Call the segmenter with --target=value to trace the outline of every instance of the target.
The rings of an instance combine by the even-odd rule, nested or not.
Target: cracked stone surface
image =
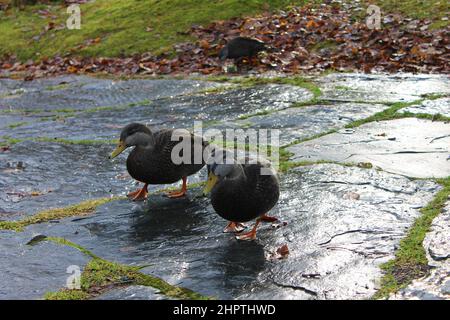
[[[402,74],[391,75],[371,74],[372,75],[353,73],[355,74],[333,74],[320,78],[317,80],[321,85],[323,93],[323,99],[337,101],[363,101],[388,102],[392,103],[399,102],[409,102],[421,99],[423,95],[435,93],[450,93],[450,79],[444,75],[424,75]]]
[[[347,129],[290,147],[288,150],[294,153],[293,160],[299,161],[304,160],[314,161],[319,160],[329,160],[341,162],[368,162],[387,171],[412,177],[424,178],[429,177],[446,177],[450,175],[450,123],[440,122],[410,118],[369,123],[353,129]]]
[[[114,289],[96,298],[96,300],[168,300],[166,296],[160,294],[158,290],[150,287],[138,285],[133,285],[131,286]]]
[[[32,233],[17,233],[10,231],[0,231],[0,264],[2,272],[0,272],[0,300],[7,299],[41,299],[47,291],[56,291],[66,286],[66,280],[72,274],[66,272],[69,266],[79,266],[81,269],[90,259],[75,249],[48,242],[35,246],[30,246],[25,244],[35,235]]]
[[[342,129],[347,124],[385,110],[389,105],[372,102],[413,101],[428,93],[449,93],[448,79],[442,76],[412,75],[385,76],[381,75],[336,74],[317,79],[329,104],[292,108],[292,103],[309,101],[314,95],[305,89],[286,85],[268,85],[199,94],[201,90],[217,88],[223,84],[189,80],[116,80],[68,76],[24,82],[0,78],[0,142],[7,137],[26,140],[0,150],[0,220],[16,220],[50,208],[63,207],[91,199],[122,195],[137,187],[127,174],[125,166],[126,152],[113,161],[106,159],[114,146],[104,141],[116,140],[122,127],[132,121],[144,122],[155,128],[168,127],[193,128],[194,120],[202,120],[205,128],[281,128],[281,145],[337,128],[338,133],[293,146],[294,160],[332,160],[346,162],[372,162],[375,168],[367,169],[330,164],[299,167],[281,176],[281,199],[271,214],[280,217],[280,223],[262,225],[255,242],[238,242],[232,235],[221,233],[226,222],[215,214],[208,199],[200,196],[200,188],[190,189],[185,199],[169,199],[154,191],[167,186],[153,186],[148,201],[142,204],[118,199],[101,206],[90,216],[68,218],[29,226],[22,232],[0,231],[0,299],[20,298],[41,299],[47,291],[55,291],[66,286],[67,266],[76,265],[83,269],[89,258],[72,248],[44,242],[31,246],[25,244],[38,234],[64,237],[106,259],[130,265],[147,265],[142,271],[203,294],[230,299],[367,299],[375,293],[381,274],[379,265],[393,257],[398,244],[421,210],[441,187],[430,180],[414,180],[404,176],[449,176],[450,123],[406,119],[368,124],[352,130]],[[447,218],[433,226],[436,233],[427,243],[427,252],[436,265],[447,261],[449,230],[438,226],[449,226]],[[132,285],[115,288],[101,295],[98,299],[167,299],[152,288]],[[68,144],[35,141],[41,137],[75,140],[102,140],[102,144]],[[442,298],[450,283],[443,282],[430,294]],[[289,255],[283,259],[277,259],[276,250],[284,244],[288,245]],[[206,179],[206,168],[189,179],[190,183]],[[445,98],[423,103],[436,103],[445,109]],[[437,267],[433,283],[444,278]],[[428,106],[425,112],[436,113],[435,109]],[[392,172],[377,171],[376,166]]]
[[[60,109],[83,109],[106,106],[116,106],[148,100],[158,99],[195,92],[220,86],[220,84],[202,81],[182,80],[120,80],[100,79],[84,76],[63,76],[47,79],[39,79],[35,81],[27,82],[0,79],[0,110],[33,109],[53,110]]]
[[[426,236],[424,243],[424,247],[427,255],[428,263],[431,268],[430,274],[422,279],[415,280],[407,287],[401,290],[397,294],[391,296],[390,299],[403,300],[450,300],[450,208],[450,202],[447,202],[443,212],[434,219],[432,223],[430,232]]]
[[[192,190],[189,198],[175,200],[153,195],[146,204],[137,204],[124,200],[114,201],[100,207],[94,215],[81,218],[69,218],[57,223],[47,223],[29,226],[26,232],[64,237],[88,249],[106,259],[132,265],[150,265],[141,271],[163,278],[170,283],[186,287],[206,295],[237,299],[293,299],[353,299],[368,298],[375,292],[377,279],[380,275],[379,264],[392,257],[395,247],[419,213],[419,209],[427,203],[439,188],[435,183],[427,181],[413,181],[401,176],[365,169],[344,167],[339,165],[316,165],[297,169],[281,177],[282,185],[282,195],[279,203],[272,213],[288,225],[276,227],[266,223],[259,231],[259,239],[255,242],[239,242],[230,235],[221,232],[226,222],[215,214],[207,198],[197,196],[201,190]],[[272,259],[271,255],[283,244],[287,244],[290,251],[288,258],[280,260]],[[357,200],[347,195],[355,193],[359,195]]]
[[[319,105],[296,108],[291,108],[266,115],[256,116],[243,120],[238,121],[239,124],[246,125],[255,128],[260,128],[267,129],[276,128],[280,129],[280,145],[285,145],[299,139],[310,137],[330,130],[344,127],[345,125],[354,121],[366,118],[369,116],[388,108],[386,105],[378,104],[340,103],[332,105]]]
[[[442,98],[434,100],[427,100],[422,103],[423,104],[410,106],[406,108],[399,110],[399,113],[404,112],[410,112],[416,114],[430,114],[434,115],[438,114],[450,117],[450,98],[446,98]]]

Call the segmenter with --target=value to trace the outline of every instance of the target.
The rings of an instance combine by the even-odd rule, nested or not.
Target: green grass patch
[[[379,121],[390,120],[403,117],[398,111],[409,106],[420,104],[424,100],[417,100],[412,102],[400,102],[391,104],[389,108],[384,110],[364,119],[358,120],[355,121],[346,125],[345,128],[354,128],[370,122]]]
[[[400,241],[399,249],[396,251],[395,258],[381,265],[381,268],[385,274],[382,278],[380,288],[372,298],[376,299],[388,298],[390,294],[394,293],[410,284],[415,279],[426,275],[429,268],[425,250],[423,246],[423,241],[430,228],[432,221],[441,212],[449,198],[450,194],[450,177],[436,180],[443,187],[429,204],[425,207],[421,209],[421,215],[413,224],[405,238]]]
[[[15,53],[21,60],[34,59],[46,56],[73,54],[89,57],[131,55],[135,53],[151,52],[156,53],[171,51],[174,44],[194,40],[187,33],[193,24],[206,24],[215,20],[220,20],[256,14],[268,10],[283,8],[292,2],[291,0],[250,0],[243,2],[238,0],[205,1],[193,0],[99,0],[81,5],[81,30],[53,29],[45,32],[45,28],[49,22],[53,22],[57,25],[64,24],[68,16],[64,6],[54,5],[48,7],[42,5],[28,6],[23,10],[11,9],[0,16],[0,44],[0,55]],[[51,14],[57,17],[54,21],[49,17],[42,18],[38,15],[37,9],[49,8]],[[97,37],[99,41],[86,46],[86,40],[97,39]],[[308,1],[296,1],[301,4]],[[35,37],[40,34],[39,38]]]
[[[450,9],[450,5],[448,1],[436,0],[366,0],[367,5],[370,4],[374,4],[378,6],[382,9],[382,13],[399,13],[407,17],[418,19],[429,19],[433,21],[430,29],[447,27],[450,23],[441,19],[447,16]]]
[[[34,224],[47,222],[53,220],[61,219],[74,216],[83,216],[88,215],[94,212],[97,207],[111,201],[121,199],[120,197],[106,197],[102,198],[84,201],[78,204],[70,206],[63,208],[57,208],[53,209],[45,210],[33,215],[20,220],[14,221],[0,221],[0,230],[11,230],[19,232],[23,230],[23,228],[29,225]]]
[[[93,258],[85,267],[81,275],[81,288],[72,290],[68,289],[63,289],[57,292],[50,292],[45,295],[45,299],[52,300],[83,300],[95,297],[102,293],[115,287],[127,285],[140,285],[152,287],[159,290],[163,294],[169,297],[180,299],[199,300],[207,300],[212,298],[201,295],[188,289],[172,285],[159,278],[142,273],[138,270],[142,267],[130,266],[108,261],[98,257],[88,250],[78,245],[63,238],[52,237],[48,237],[41,240],[47,240],[55,243],[72,247]]]
[[[64,84],[55,85],[46,87],[45,90],[49,91],[53,91],[66,89],[70,86],[69,85],[68,83],[62,83]]]
[[[71,145],[100,145],[111,144],[115,144],[119,141],[117,139],[105,140],[98,140],[88,139],[74,140],[61,138],[51,137],[44,137],[16,138],[12,138],[8,136],[1,136],[0,146],[9,146],[26,141],[45,142],[62,144]]]
[[[15,128],[29,124],[29,122],[16,122],[14,123],[10,124],[9,123],[8,128],[14,129]]]

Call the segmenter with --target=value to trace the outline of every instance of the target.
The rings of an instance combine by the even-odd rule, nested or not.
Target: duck
[[[170,184],[182,180],[182,190],[170,192],[166,195],[170,198],[179,198],[185,196],[187,192],[187,177],[194,174],[202,169],[206,164],[203,158],[203,152],[209,144],[201,138],[192,134],[186,130],[180,129],[162,129],[157,131],[153,131],[144,124],[136,123],[130,123],[123,128],[121,132],[119,142],[115,150],[110,154],[110,160],[116,157],[128,148],[134,147],[128,156],[126,163],[127,170],[132,178],[144,184],[142,188],[128,194],[127,196],[134,201],[146,200],[148,193],[148,185]],[[183,146],[192,148],[190,154],[186,152],[187,158],[183,157]],[[174,162],[172,158],[172,152],[181,158]],[[186,141],[190,145],[185,145]]]
[[[207,165],[208,171],[208,179],[204,191],[205,195],[210,193],[211,204],[216,213],[223,218],[229,221],[228,225],[225,227],[224,232],[233,232],[239,234],[235,237],[239,240],[256,240],[256,232],[260,222],[273,222],[279,220],[275,217],[269,216],[268,213],[277,203],[280,195],[279,182],[276,171],[271,167],[270,162],[266,160],[250,161],[246,160],[244,164],[237,161],[213,161]],[[245,227],[244,223],[256,219],[256,222],[250,232],[242,233]]]
[[[267,50],[266,44],[258,39],[243,37],[236,37],[228,42],[220,51],[218,55],[221,61],[228,59],[233,59],[238,60],[246,57],[250,58],[257,55],[261,51]]]

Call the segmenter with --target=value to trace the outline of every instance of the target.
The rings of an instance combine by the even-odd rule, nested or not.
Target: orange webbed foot
[[[266,215],[265,213],[264,215],[263,215],[260,217],[261,221],[266,222],[274,222],[279,220],[278,218]]]
[[[186,195],[186,191],[180,190],[181,191],[176,191],[170,192],[164,195],[170,198],[180,198],[185,196]]]
[[[179,198],[185,196],[187,192],[187,177],[183,177],[182,179],[183,183],[182,188],[180,191],[175,191],[167,193],[166,196],[170,198]]]
[[[256,238],[256,231],[258,226],[261,221],[261,218],[258,218],[252,230],[246,233],[240,234],[236,236],[236,239],[241,240],[255,240]]]
[[[244,224],[236,222],[231,222],[224,228],[223,232],[226,233],[238,233],[243,231],[246,227]]]
[[[128,194],[128,198],[129,196],[132,200],[133,201],[142,201],[146,199],[148,194],[148,188],[147,190],[148,184],[145,184],[143,188],[134,192]]]

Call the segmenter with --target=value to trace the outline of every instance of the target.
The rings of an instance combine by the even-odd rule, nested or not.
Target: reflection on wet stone
[[[390,75],[333,74],[316,79],[324,92],[323,99],[332,103],[292,108],[294,102],[305,104],[314,96],[304,88],[275,84],[204,93],[195,92],[221,87],[216,83],[188,80],[115,80],[68,76],[24,82],[0,79],[0,137],[24,139],[0,154],[0,220],[15,220],[50,208],[67,206],[87,200],[127,194],[138,186],[126,173],[126,153],[111,162],[107,158],[113,148],[112,140],[117,139],[122,126],[130,122],[143,122],[154,128],[193,128],[194,120],[202,120],[204,128],[281,128],[281,145],[335,129],[336,133],[293,146],[288,150],[294,153],[293,160],[355,162],[360,168],[329,164],[300,167],[281,175],[281,199],[271,214],[282,219],[278,225],[263,224],[255,242],[238,242],[233,235],[221,233],[226,222],[217,215],[199,188],[189,189],[187,198],[169,199],[157,191],[167,186],[151,186],[147,202],[137,203],[120,199],[101,205],[90,215],[31,225],[21,233],[0,230],[0,265],[4,271],[0,277],[0,298],[42,298],[45,292],[57,290],[65,286],[66,267],[73,264],[82,267],[90,260],[75,249],[44,242],[32,247],[24,244],[38,235],[64,237],[105,259],[129,265],[145,266],[141,271],[208,296],[231,299],[359,299],[371,297],[376,291],[381,274],[379,265],[391,259],[400,241],[419,214],[441,187],[431,180],[413,180],[406,177],[449,176],[449,123],[412,119],[404,119],[371,123],[352,129],[342,128],[348,123],[368,117],[389,107],[375,102],[416,101],[425,94],[450,92],[447,78],[436,75]],[[433,229],[424,243],[431,265],[442,266],[420,285],[410,288],[420,299],[445,297],[448,258],[447,215],[433,221]],[[101,295],[98,299],[167,299],[155,289],[134,285],[114,289]],[[448,114],[448,98],[443,97],[401,110],[414,113]],[[86,144],[70,144],[36,141],[40,137],[87,140]],[[283,259],[274,259],[273,254],[286,244],[290,254]],[[205,169],[189,179],[189,183],[205,181]],[[8,113],[21,108],[34,109],[39,113]],[[74,113],[58,110],[71,108],[83,111]],[[91,140],[102,140],[101,144],[93,145]]]
[[[125,200],[115,201],[99,207],[94,215],[81,220],[66,219],[58,224],[32,225],[26,229],[31,232],[63,237],[79,244],[106,259],[132,265],[150,265],[141,271],[163,278],[170,283],[187,287],[203,294],[225,298],[309,298],[368,298],[374,293],[376,280],[380,277],[379,264],[392,257],[394,248],[405,234],[407,228],[419,214],[417,205],[425,205],[439,188],[435,183],[424,181],[413,181],[403,177],[366,169],[348,168],[337,165],[317,165],[298,169],[282,177],[282,196],[273,214],[288,223],[276,229],[269,224],[264,224],[259,233],[259,240],[255,242],[239,242],[231,235],[221,233],[226,222],[215,214],[207,199],[194,196],[201,190],[195,188],[187,199],[168,199],[160,195],[153,195],[147,203],[137,204]],[[285,244],[289,246],[290,253],[288,259],[274,260],[268,258],[268,253]],[[344,198],[348,192],[357,192],[360,196],[359,200]]]

